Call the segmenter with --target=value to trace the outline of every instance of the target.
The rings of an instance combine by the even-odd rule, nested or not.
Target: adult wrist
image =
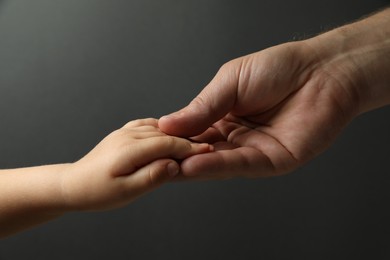
[[[388,9],[360,21],[341,27],[307,40],[306,41],[313,49],[317,57],[318,65],[319,69],[327,68],[327,73],[332,77],[336,77],[343,85],[348,92],[353,101],[352,105],[356,107],[356,114],[360,114],[379,107],[390,104],[390,73],[388,73],[390,66],[390,7]]]

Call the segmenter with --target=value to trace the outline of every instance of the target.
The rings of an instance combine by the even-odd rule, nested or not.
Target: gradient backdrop
[[[158,117],[180,108],[189,102],[213,76],[221,65],[228,60],[284,42],[309,36],[358,18],[388,4],[386,0],[354,0],[300,1],[278,0],[247,1],[197,0],[188,1],[170,0],[14,0],[0,1],[0,168],[7,168],[75,161],[86,153],[107,134],[133,118]],[[304,167],[285,177],[253,180],[240,179],[178,184],[169,184],[122,209],[101,213],[72,213],[45,225],[0,241],[0,259],[197,259],[390,259],[390,174],[390,106],[359,117],[348,127],[329,150]]]

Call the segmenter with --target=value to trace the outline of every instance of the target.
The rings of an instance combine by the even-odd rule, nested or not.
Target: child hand
[[[68,171],[64,171],[61,182],[64,199],[70,210],[104,210],[124,206],[142,194],[152,190],[175,176],[179,171],[180,167],[174,159],[181,160],[192,155],[211,151],[212,147],[207,144],[197,144],[185,139],[166,135],[158,129],[158,119],[143,119],[130,122],[123,127],[111,133],[105,138],[90,152],[84,157],[70,166]]]

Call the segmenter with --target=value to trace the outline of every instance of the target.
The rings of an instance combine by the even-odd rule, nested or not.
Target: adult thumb
[[[197,97],[193,99],[191,103],[182,109],[169,115],[161,117],[159,121],[159,128],[164,132],[170,135],[186,137],[195,136],[205,131],[214,123],[226,115],[233,109],[236,99],[241,63],[239,60],[233,60],[223,65],[213,79],[201,92]]]

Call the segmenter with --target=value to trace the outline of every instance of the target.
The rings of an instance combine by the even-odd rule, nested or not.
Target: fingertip
[[[196,105],[190,104],[190,105],[178,111],[160,118],[158,124],[159,128],[166,134],[180,137],[188,137],[195,136],[205,131],[212,123],[209,118],[208,113],[206,108],[201,108]]]
[[[177,162],[173,161],[171,163],[170,161],[166,167],[169,177],[173,178],[174,177],[179,173],[180,169],[180,168]]]
[[[181,136],[180,132],[182,131],[181,128],[181,117],[183,117],[183,112],[179,111],[161,117],[158,121],[158,126],[161,131],[167,134],[178,136]]]
[[[206,143],[193,143],[191,144],[197,153],[203,153],[210,152],[214,151],[214,146],[210,144]]]
[[[180,171],[180,167],[176,161],[169,159],[161,159],[150,163],[150,164],[146,165],[132,174],[127,177],[127,181],[131,188],[135,193],[143,193],[157,187],[171,179],[175,177]]]
[[[155,165],[154,170],[151,170],[151,174],[150,178],[152,183],[157,185],[165,182],[172,178],[173,178],[179,173],[180,169],[180,167],[176,161],[168,159],[161,159],[163,160],[158,160],[151,164],[153,165],[154,164]]]
[[[176,120],[181,118],[185,114],[183,110],[184,110],[184,108],[180,110],[163,116],[159,118],[159,124],[161,123],[165,124],[164,123]]]
[[[189,145],[190,149],[180,156],[177,158],[182,159],[184,159],[195,155],[200,154],[208,153],[213,151],[213,146],[207,143],[189,143]]]
[[[161,117],[160,116],[159,123],[160,124],[161,122],[165,123],[165,121],[169,121],[170,119],[174,118],[174,113],[166,115],[165,115]]]

